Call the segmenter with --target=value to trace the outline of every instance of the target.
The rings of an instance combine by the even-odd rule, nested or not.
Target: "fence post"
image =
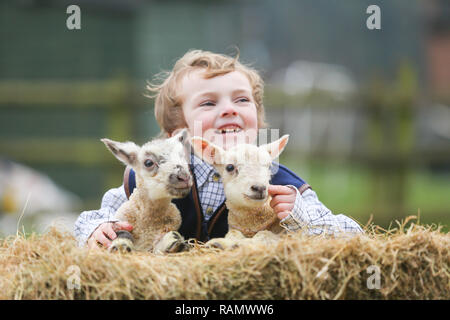
[[[132,135],[135,130],[132,130],[134,114],[134,109],[132,105],[132,100],[130,96],[131,88],[130,79],[125,76],[120,76],[113,79],[110,83],[114,96],[111,100],[113,101],[111,107],[106,110],[108,110],[106,118],[107,118],[106,137],[119,141],[133,141],[135,137]],[[117,163],[117,165],[113,166],[108,172],[104,180],[105,190],[113,186],[117,186],[122,179],[122,173],[124,172],[119,169],[124,167]]]
[[[407,177],[410,171],[412,154],[414,143],[414,108],[417,86],[417,78],[413,70],[407,65],[401,65],[396,81],[393,85],[386,85],[381,82],[374,83],[366,97],[366,104],[368,108],[369,118],[367,153],[367,157],[372,175],[372,190],[373,198],[372,209],[375,216],[379,218],[379,222],[385,222],[392,217],[400,218],[406,215],[405,202]]]

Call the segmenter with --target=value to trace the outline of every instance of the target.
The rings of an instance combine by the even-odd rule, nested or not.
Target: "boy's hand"
[[[294,205],[296,198],[296,191],[287,186],[279,185],[269,185],[268,192],[272,199],[270,205],[274,210],[280,220],[281,220],[287,217],[294,207]]]
[[[116,239],[116,231],[122,230],[131,231],[134,227],[127,222],[123,221],[116,222],[108,222],[100,224],[90,237],[87,242],[89,249],[99,248],[99,244],[106,248],[110,247],[112,240]]]

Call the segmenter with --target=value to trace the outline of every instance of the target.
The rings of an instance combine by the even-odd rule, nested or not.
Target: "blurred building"
[[[430,91],[435,97],[439,97],[446,100],[450,105],[450,2],[443,0],[424,1],[426,10],[424,12],[428,37],[426,42],[427,64]]]

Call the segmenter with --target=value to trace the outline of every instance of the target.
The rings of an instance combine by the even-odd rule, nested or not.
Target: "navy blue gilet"
[[[228,230],[228,211],[224,201],[212,215],[208,221],[205,220],[200,203],[196,181],[192,165],[190,165],[191,174],[193,175],[194,184],[189,194],[184,198],[171,200],[181,212],[182,222],[179,232],[186,239],[194,238],[204,242],[212,238],[224,237]],[[278,170],[271,178],[270,184],[277,185],[292,185],[298,188],[301,193],[310,187],[306,182],[285,166],[277,163]],[[128,199],[136,186],[135,173],[131,168],[127,167],[124,174],[124,187]]]

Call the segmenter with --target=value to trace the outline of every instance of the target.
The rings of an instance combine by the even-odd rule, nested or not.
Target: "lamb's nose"
[[[266,186],[257,185],[253,185],[252,187],[251,185],[251,190],[258,193],[263,194],[266,190]]]
[[[176,175],[178,180],[178,181],[182,181],[187,182],[190,180],[190,175],[184,172],[180,172]]]
[[[174,185],[175,187],[179,188],[190,187],[190,175],[187,173],[183,171],[180,171],[176,174],[170,174],[169,179],[170,183]]]

